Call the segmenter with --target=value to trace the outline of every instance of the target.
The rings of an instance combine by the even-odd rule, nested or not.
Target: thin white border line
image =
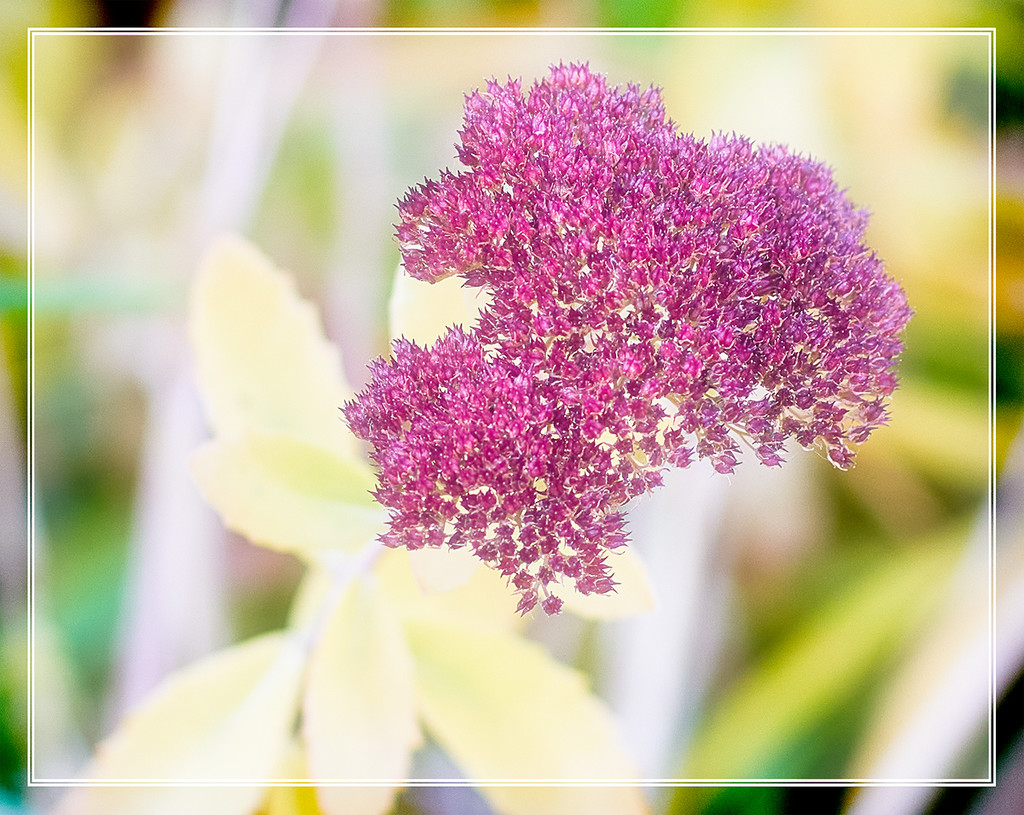
[[[66,34],[111,36],[126,35],[251,34],[291,35],[296,34],[335,34],[392,36],[415,35],[447,35],[451,36],[472,35],[553,35],[576,34],[604,36],[673,36],[683,34],[698,34],[702,36],[741,35],[791,35],[796,36],[828,34],[841,36],[880,35],[934,35],[938,34],[961,35],[994,33],[994,27],[779,27],[775,28],[715,27],[704,28],[694,27],[654,28],[634,27],[612,28],[580,27],[542,27],[528,28],[506,27],[473,27],[451,28],[414,27],[392,28],[356,27],[210,27],[197,26],[153,28],[133,27],[114,28],[80,27],[29,28],[30,32],[45,34]]]
[[[976,787],[995,786],[995,711],[996,689],[995,652],[995,570],[994,302],[993,295],[995,227],[994,223],[995,79],[995,27],[937,28],[673,28],[669,29],[515,28],[417,28],[395,29],[353,28],[136,28],[117,29],[28,27],[28,147],[29,171],[27,332],[28,542],[28,681],[27,786],[32,787],[236,786],[257,787],[294,786],[384,786],[393,787],[448,786],[482,787],[497,786],[681,787],[734,786],[867,786]],[[264,34],[282,35],[321,34],[374,35],[529,35],[574,34],[607,36],[734,35],[975,35],[987,35],[989,55],[989,203],[988,259],[989,263],[989,474],[989,662],[990,682],[989,729],[989,777],[985,779],[716,779],[392,779],[388,780],[234,779],[193,780],[181,779],[41,779],[35,777],[34,608],[35,597],[34,482],[34,249],[35,245],[34,146],[35,97],[34,93],[35,37],[50,35],[117,35]]]
[[[995,456],[996,444],[995,419],[995,380],[996,372],[995,349],[995,216],[996,185],[995,180],[996,152],[996,99],[995,95],[996,79],[996,32],[993,27],[989,40],[989,156],[988,173],[989,195],[988,207],[989,223],[988,247],[989,287],[989,475],[989,593],[990,598],[989,615],[989,745],[989,776],[995,785],[997,772],[996,713],[998,694],[996,594],[996,500]]]
[[[928,779],[791,779],[783,778],[743,779],[703,778],[682,780],[670,778],[646,779],[562,779],[539,778],[521,779],[404,779],[310,779],[306,778],[265,780],[261,779],[166,780],[160,779],[71,779],[48,779],[33,786],[66,786],[103,788],[116,786],[141,787],[383,787],[395,788],[416,787],[603,787],[616,788],[669,787],[780,787],[785,786],[830,787],[982,787],[995,786],[995,782],[984,778]]]
[[[35,777],[35,687],[34,683],[35,673],[35,514],[34,510],[35,480],[34,458],[35,446],[34,377],[35,348],[34,339],[34,288],[33,283],[35,247],[35,153],[34,134],[35,113],[34,70],[35,64],[34,35],[30,29],[27,35],[28,56],[27,85],[28,117],[27,127],[28,169],[27,257],[26,284],[27,291],[26,314],[26,515],[28,546],[27,583],[27,634],[28,638],[26,712],[27,781],[30,787]]]

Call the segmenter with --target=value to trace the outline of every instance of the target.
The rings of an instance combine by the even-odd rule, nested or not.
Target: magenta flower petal
[[[468,96],[458,153],[467,170],[415,187],[399,205],[398,236],[407,273],[430,282],[458,273],[471,286],[487,287],[493,300],[471,332],[453,328],[429,350],[398,340],[392,359],[373,362],[371,384],[345,410],[354,433],[368,442],[380,472],[379,501],[391,510],[389,546],[465,545],[508,578],[520,596],[520,609],[560,610],[557,586],[565,584],[585,594],[615,589],[606,554],[627,542],[621,509],[628,500],[660,484],[662,470],[705,458],[721,473],[732,472],[745,445],[768,467],[781,464],[787,440],[821,449],[838,468],[851,467],[855,447],[883,422],[909,310],[904,294],[863,240],[867,216],[848,202],[827,167],[777,146],[756,147],[742,137],[717,135],[706,142],[676,131],[655,89],[613,88],[583,65],[558,65],[525,96],[515,80]]]

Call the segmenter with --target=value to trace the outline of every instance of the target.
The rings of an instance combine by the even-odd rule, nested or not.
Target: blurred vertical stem
[[[134,563],[128,577],[118,683],[109,715],[117,719],[167,673],[216,646],[224,637],[223,538],[210,511],[204,506],[185,469],[186,457],[205,433],[183,335],[177,332],[172,346],[162,349],[166,371],[148,377],[150,416],[143,457],[144,464],[138,496]],[[178,228],[186,239],[188,268],[214,236],[225,231],[244,231],[261,196],[285,127],[319,52],[322,34],[260,35],[251,33],[225,34],[222,67],[215,86],[216,100],[195,216]],[[329,20],[337,3],[316,1],[263,5],[267,19],[254,19],[262,7],[235,2],[232,15],[240,25],[271,25],[280,15]]]
[[[630,526],[650,576],[656,599],[655,609],[648,614],[606,625],[604,657],[609,665],[599,672],[606,697],[622,724],[625,739],[643,774],[649,778],[672,776],[672,763],[680,741],[687,737],[723,639],[719,634],[723,623],[721,571],[712,567],[710,551],[717,534],[729,482],[703,467],[667,472],[664,487],[645,498],[630,514]]]
[[[330,262],[331,275],[328,282],[325,315],[330,333],[348,353],[347,358],[359,364],[347,365],[347,378],[357,389],[366,381],[367,369],[363,363],[377,354],[380,344],[390,338],[380,335],[381,322],[378,318],[384,298],[385,269],[392,268],[390,238],[392,210],[389,149],[391,138],[385,106],[386,90],[383,85],[386,66],[381,59],[375,37],[354,37],[348,43],[338,62],[338,72],[360,80],[342,83],[331,109],[337,171],[332,181],[340,202],[341,218]]]
[[[215,234],[228,230],[239,231],[248,224],[263,191],[291,113],[320,51],[323,35],[306,33],[265,35],[240,33],[227,34],[222,66],[218,80],[213,120],[206,155],[206,167],[200,190],[199,209],[191,226],[196,230],[194,242],[201,250]],[[329,20],[336,2],[289,2],[282,0],[281,7],[293,15],[308,7],[323,10],[319,16]],[[282,14],[277,9],[265,19],[252,19],[252,4],[237,2],[234,17],[243,19],[246,25],[269,25]],[[281,49],[268,54],[263,46],[267,41]]]
[[[21,423],[14,402],[14,392],[7,364],[6,334],[0,330],[0,404],[0,517],[6,520],[0,527],[0,595],[5,619],[19,619],[25,610],[21,600],[25,595],[25,551],[21,535],[26,523],[25,459],[23,441],[18,427]],[[11,607],[16,602],[18,609]]]
[[[20,793],[25,746],[21,729],[21,710],[25,709],[22,687],[26,667],[23,661],[26,614],[26,555],[25,540],[21,536],[27,525],[25,449],[19,412],[15,405],[6,345],[6,325],[0,328],[0,520],[0,597],[0,646],[3,657],[0,661],[0,793]]]
[[[135,511],[135,531],[125,589],[116,687],[107,709],[108,722],[117,721],[168,673],[208,653],[223,643],[225,636],[223,601],[224,563],[215,516],[202,505],[185,467],[186,455],[204,439],[202,414],[190,379],[180,371],[161,381],[152,381]]]

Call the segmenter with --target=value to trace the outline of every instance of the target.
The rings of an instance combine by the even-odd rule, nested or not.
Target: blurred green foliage
[[[810,602],[797,619],[751,654],[751,668],[726,690],[722,700],[710,699],[712,714],[696,735],[687,761],[676,776],[683,778],[842,778],[864,722],[888,670],[892,668],[906,642],[935,605],[958,551],[964,530],[954,529],[943,540],[934,537],[920,541],[897,557],[877,554],[870,559],[861,551],[859,569],[839,568],[824,584],[838,583],[829,591],[818,585],[812,593],[824,596]],[[678,814],[703,810],[716,793],[698,788],[679,788],[669,811]]]
[[[17,690],[23,677],[14,674],[10,666],[4,664],[0,673],[0,802],[13,803],[21,798],[24,792],[24,771],[26,752],[26,741],[24,732],[19,725],[25,720],[22,709],[23,695]],[[5,624],[0,624],[0,633],[6,642],[13,639],[8,631],[4,630]]]
[[[337,158],[329,129],[330,123],[321,117],[303,116],[300,111],[290,122],[254,219],[253,231],[272,243],[277,240],[299,243],[308,254],[327,252],[341,218],[336,181],[338,177]],[[281,224],[281,213],[289,213],[287,223]]]
[[[597,24],[602,27],[616,28],[629,27],[655,28],[681,25],[681,20],[685,19],[684,12],[689,0],[667,0],[663,3],[656,0],[598,0],[596,10]]]

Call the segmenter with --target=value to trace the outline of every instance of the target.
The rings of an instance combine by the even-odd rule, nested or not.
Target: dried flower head
[[[372,382],[345,410],[354,433],[369,442],[379,471],[378,500],[392,511],[385,542],[393,546],[468,546],[515,585],[524,612],[539,602],[549,614],[562,606],[554,588],[567,582],[584,594],[610,592],[615,585],[605,555],[626,542],[622,509],[630,499],[660,484],[662,469],[705,458],[722,474],[733,471],[743,444],[765,465],[780,465],[786,440],[821,450],[839,468],[851,466],[854,447],[886,420],[885,401],[897,383],[893,371],[910,311],[903,293],[863,241],[867,215],[850,204],[825,166],[776,146],[756,147],[742,137],[717,135],[706,142],[676,130],[656,89],[614,88],[584,65],[558,65],[525,96],[516,80],[468,95],[458,155],[466,170],[414,188],[399,205],[398,237],[406,272],[428,282],[459,274],[468,285],[488,288],[492,300],[472,330],[453,328],[430,349],[398,339],[391,359],[372,362]]]

